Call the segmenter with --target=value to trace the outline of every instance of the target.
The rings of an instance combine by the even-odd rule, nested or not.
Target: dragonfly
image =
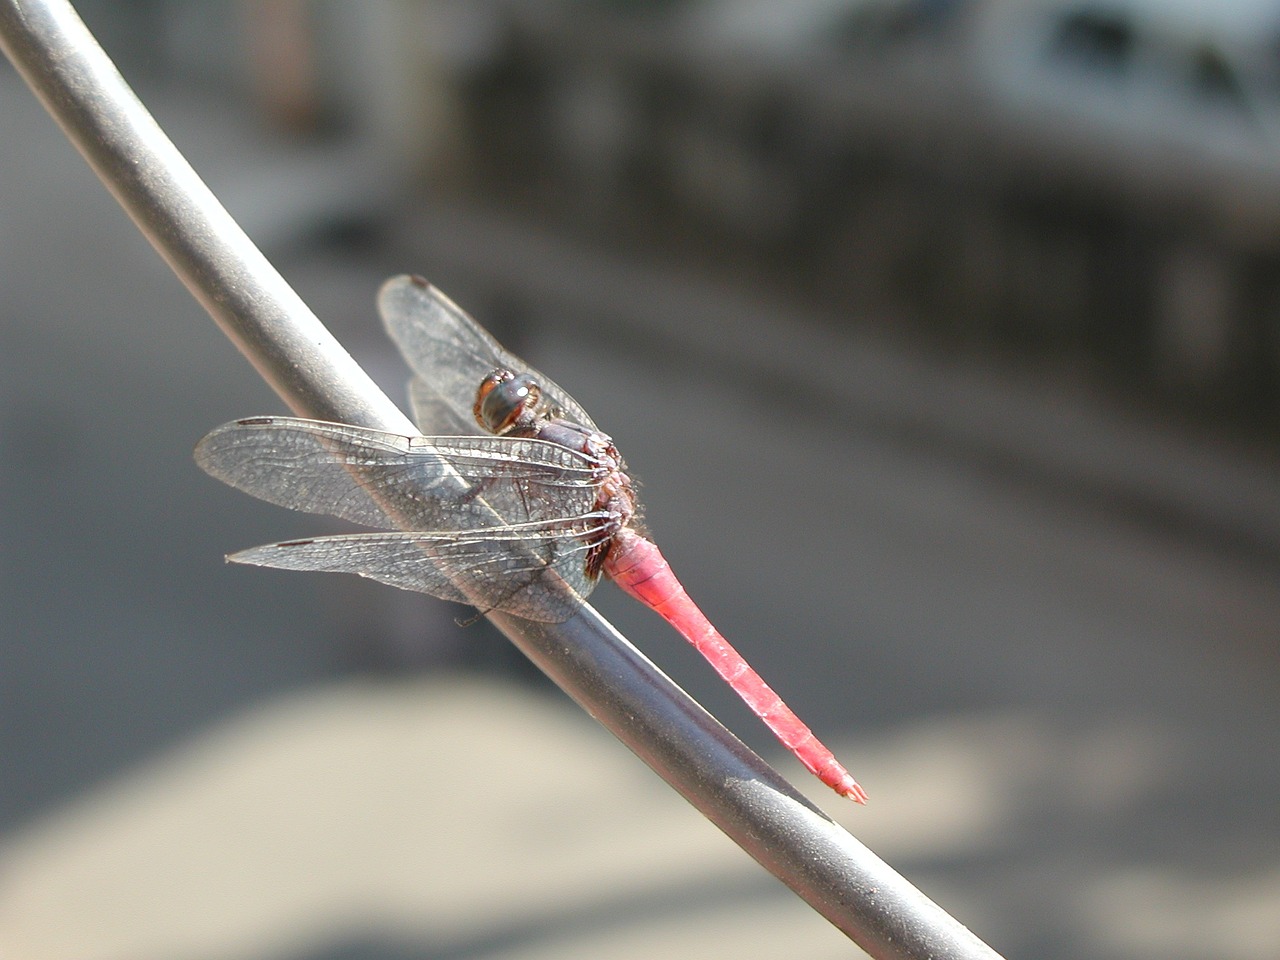
[[[614,443],[566,391],[503,347],[478,323],[423,278],[405,275],[386,281],[377,300],[386,329],[411,368],[410,399],[421,436],[407,436],[352,425],[278,416],[249,417],[213,429],[195,448],[196,463],[209,474],[243,492],[290,509],[338,517],[378,531],[300,539],[251,548],[227,556],[233,562],[291,570],[353,573],[401,588],[541,622],[563,622],[573,616],[603,576],[660,615],[694,647],[783,744],[810,772],[843,796],[864,804],[868,795],[829,750],[715,628],[689,596],[642,525],[634,487]]]

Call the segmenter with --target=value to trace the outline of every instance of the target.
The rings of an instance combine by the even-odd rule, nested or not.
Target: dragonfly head
[[[498,369],[486,377],[479,386],[474,407],[474,415],[481,426],[500,437],[518,427],[528,427],[538,418],[541,401],[541,388],[536,379],[528,374],[516,374],[506,369]]]

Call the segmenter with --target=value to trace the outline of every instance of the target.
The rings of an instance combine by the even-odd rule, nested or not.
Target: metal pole
[[[192,293],[291,408],[302,415],[406,433],[416,432],[398,408],[373,384],[238,227],[152,119],[66,0],[0,0],[0,46],[110,191]],[[714,720],[588,606],[566,625],[540,625],[498,615],[491,619],[532,661],[736,842],[871,955],[886,960],[998,958],[993,951],[792,789],[779,775]]]

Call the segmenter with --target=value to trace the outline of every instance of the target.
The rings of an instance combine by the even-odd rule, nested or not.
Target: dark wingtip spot
[[[282,542],[276,545],[282,548],[295,547],[310,545],[316,541],[313,539],[302,539],[301,540],[297,540]]]
[[[257,425],[270,424],[275,422],[275,418],[267,416],[254,417],[246,418],[235,421],[237,425]]]
[[[422,276],[415,274],[409,275],[409,280],[411,284],[422,289],[430,289],[430,283]]]

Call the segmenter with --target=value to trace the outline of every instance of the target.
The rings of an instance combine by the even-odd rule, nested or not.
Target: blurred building
[[[963,341],[1029,348],[1078,367],[1111,369],[1120,383],[1266,413],[1276,402],[1280,355],[1274,320],[1280,287],[1280,63],[1280,4],[1251,0],[1222,4],[1137,0],[819,0],[781,5],[749,0],[638,4],[576,2],[491,4],[487,49],[458,80],[474,170],[491,185],[540,200],[539,213],[592,229],[616,242],[673,245],[711,267],[783,283],[805,298],[920,326]]]

